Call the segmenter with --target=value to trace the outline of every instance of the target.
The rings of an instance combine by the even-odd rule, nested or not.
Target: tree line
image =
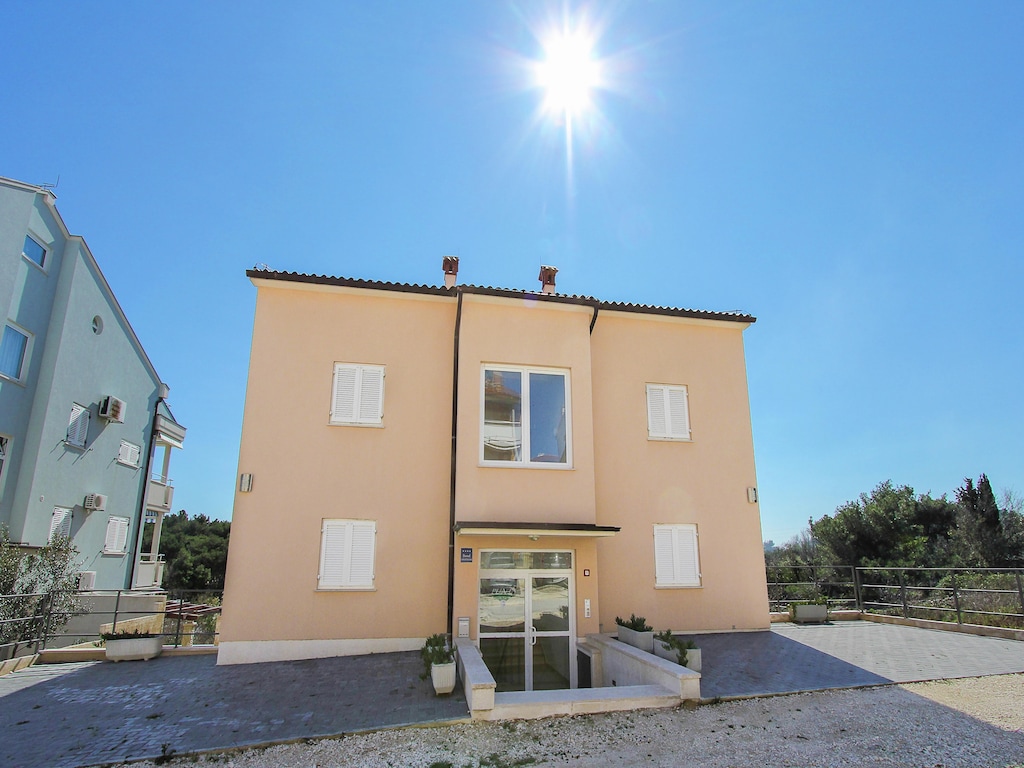
[[[168,590],[222,590],[224,586],[230,528],[230,521],[213,520],[203,514],[189,515],[184,509],[174,514],[165,515],[162,523],[159,550],[165,556],[163,587]],[[149,551],[149,541],[143,541],[143,551]],[[146,539],[151,536],[151,529],[147,528]]]
[[[967,477],[951,499],[944,494],[936,499],[928,494],[916,494],[913,488],[886,480],[867,493],[838,507],[833,514],[810,520],[808,529],[784,545],[765,542],[765,557],[767,566],[840,565],[870,567],[1024,568],[1024,504],[1013,493],[1005,492],[998,503],[988,477],[983,473],[976,483]]]

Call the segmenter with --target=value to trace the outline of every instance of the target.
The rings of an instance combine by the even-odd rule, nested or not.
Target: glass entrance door
[[[571,552],[482,552],[481,558],[479,612],[479,639],[482,656],[497,684],[497,691],[561,689],[576,687],[576,672],[571,651],[574,623],[571,560]]]

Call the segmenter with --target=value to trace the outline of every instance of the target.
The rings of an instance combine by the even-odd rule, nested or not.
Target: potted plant
[[[827,602],[824,598],[812,601],[794,601],[789,604],[790,621],[798,623],[822,623],[827,621],[828,615],[828,609]]]
[[[131,631],[120,631],[104,633],[101,636],[104,642],[106,659],[111,661],[138,660],[146,660],[157,657],[161,654],[163,647],[162,637],[153,633],[135,630]]]
[[[666,629],[654,635],[655,640],[654,651],[657,656],[673,662],[697,672],[701,672],[701,652],[692,641],[682,641],[672,635],[671,631]]]
[[[422,678],[431,677],[436,695],[449,694],[454,690],[456,682],[455,650],[450,646],[446,634],[434,634],[426,639],[425,643],[421,650],[421,655],[425,668]]]
[[[618,640],[650,653],[654,652],[654,629],[647,624],[645,618],[631,614],[629,620],[624,620],[619,617],[615,619],[618,629]]]

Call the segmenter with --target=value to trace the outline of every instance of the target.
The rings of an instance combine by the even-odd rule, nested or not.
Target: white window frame
[[[573,444],[571,384],[571,373],[569,369],[508,365],[484,363],[481,367],[480,383],[478,457],[480,466],[493,467],[565,470],[573,468]],[[486,376],[488,371],[521,373],[522,420],[520,429],[522,434],[521,460],[502,461],[484,458]],[[559,375],[563,377],[565,390],[565,424],[566,462],[538,462],[530,461],[530,407],[529,382],[530,374]]]
[[[81,405],[73,402],[65,442],[69,445],[80,448],[85,448],[88,440],[88,434],[91,418],[91,411],[89,407]]]
[[[692,441],[687,387],[683,385],[654,384],[648,383],[646,387],[648,426],[648,440],[683,441]]]
[[[38,262],[26,253],[24,247],[24,240],[22,246],[22,257],[34,266],[44,272],[48,272],[48,264],[50,252],[50,247],[39,238],[30,232],[26,234],[26,239],[30,239],[43,250],[42,262]]]
[[[17,383],[23,383],[27,377],[30,364],[34,340],[34,334],[11,320],[7,320],[3,328],[10,327],[14,331],[25,337],[26,341],[19,365],[18,375],[15,377],[0,371],[0,378]],[[4,329],[0,327],[0,334],[5,333]],[[2,343],[2,336],[0,336],[0,343]]]
[[[383,427],[383,419],[386,371],[383,365],[357,364],[336,362],[334,366],[329,424],[333,425]],[[345,378],[351,376],[350,394],[343,387]],[[374,394],[374,386],[378,390]]]
[[[700,569],[698,526],[691,524],[654,524],[654,533],[655,588],[693,588],[702,586],[702,575]]]
[[[52,515],[48,539],[51,544],[57,535],[70,539],[70,532],[73,514],[72,508],[59,507],[55,507]]]
[[[321,540],[317,590],[374,591],[375,578],[376,521],[371,520],[346,519],[322,519]]]
[[[129,518],[118,516],[110,516],[108,518],[103,550],[103,555],[123,555],[127,554],[127,547],[130,522]]]

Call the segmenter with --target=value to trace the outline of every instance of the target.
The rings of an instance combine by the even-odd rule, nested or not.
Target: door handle
[[[531,646],[535,646],[537,642],[537,632],[536,627],[531,625],[530,630]]]

